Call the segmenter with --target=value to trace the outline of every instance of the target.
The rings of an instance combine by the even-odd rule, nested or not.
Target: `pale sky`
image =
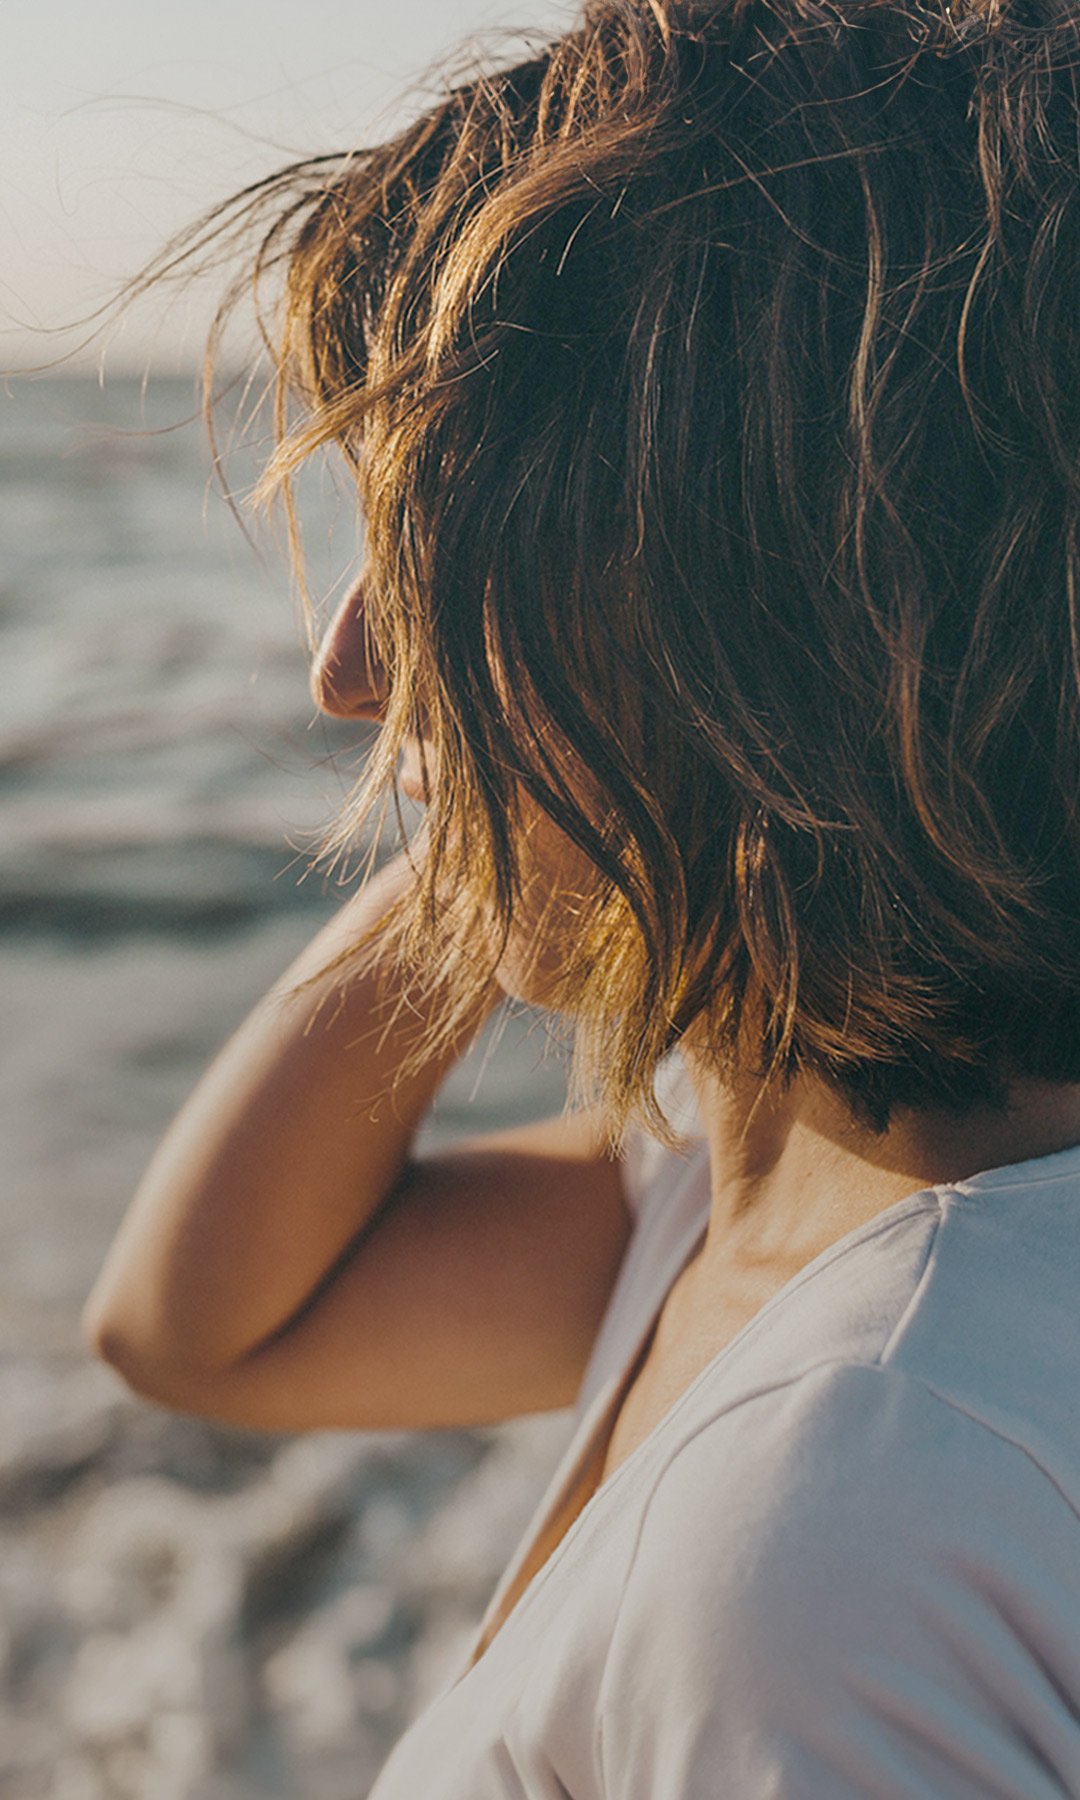
[[[571,26],[580,13],[573,0],[240,0],[186,0],[175,6],[126,0],[3,0],[0,22],[0,367],[43,362],[76,339],[43,336],[38,328],[65,325],[105,299],[175,230],[236,188],[296,157],[378,140],[423,101],[404,94],[438,59],[478,33],[497,46],[513,28],[547,37]],[[161,316],[161,302],[142,306],[109,341],[107,368],[180,367],[197,356],[208,302],[196,296]],[[100,342],[82,360],[96,367]]]

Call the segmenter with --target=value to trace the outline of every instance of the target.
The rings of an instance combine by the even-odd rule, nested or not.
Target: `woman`
[[[580,25],[515,68],[475,76],[388,145],[293,168],[238,201],[243,228],[261,219],[256,272],[285,269],[282,305],[269,327],[282,401],[271,489],[320,444],[344,450],[367,520],[368,562],[314,659],[314,697],[326,712],[383,722],[366,781],[326,847],[338,854],[395,775],[427,804],[423,841],[365,882],[222,1050],[160,1145],[86,1307],[89,1341],[140,1391],[168,1405],[265,1428],[453,1426],[576,1405],[577,1433],[459,1671],[389,1759],[377,1800],[712,1800],[1080,1796],[1080,545],[1078,13],[1053,1],[590,0]],[[543,1003],[575,1024],[574,1105],[563,1117],[420,1157],[413,1136],[441,1082],[504,991]]]

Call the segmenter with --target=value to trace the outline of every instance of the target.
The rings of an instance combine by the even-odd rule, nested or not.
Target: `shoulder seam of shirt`
[[[848,1358],[824,1359],[783,1379],[747,1393],[700,1424],[672,1450],[654,1478],[640,1518],[621,1587],[597,1691],[595,1757],[605,1787],[604,1750],[605,1695],[611,1644],[614,1640],[651,1508],[659,1487],[684,1450],[717,1420],[739,1409],[744,1404],[791,1387],[827,1368],[838,1374],[852,1370],[866,1370],[887,1379],[899,1380],[949,1409],[953,1413],[1018,1452],[1048,1483],[1079,1521],[1080,1511],[1057,1479],[1029,1447],[940,1390],[922,1376],[880,1360],[864,1361]]]
[[[866,1365],[880,1367],[883,1373],[901,1375],[909,1384],[922,1388],[925,1393],[953,1412],[1023,1455],[1054,1489],[1071,1512],[1080,1520],[1080,1508],[1063,1488],[1055,1475],[1049,1470],[1030,1446],[964,1405],[960,1400],[941,1391],[924,1377],[896,1368],[892,1365]]]

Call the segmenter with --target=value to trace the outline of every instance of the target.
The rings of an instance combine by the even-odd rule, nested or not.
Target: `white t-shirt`
[[[697,1377],[655,1428],[597,1489],[474,1666],[466,1664],[397,1745],[370,1796],[377,1800],[1080,1800],[1080,1145],[909,1195],[837,1242],[791,1279]],[[710,1172],[703,1142],[685,1159],[639,1137],[625,1167],[635,1227],[581,1387],[576,1433],[487,1611],[490,1619],[538,1530],[571,1487],[672,1282],[701,1238],[708,1217]]]

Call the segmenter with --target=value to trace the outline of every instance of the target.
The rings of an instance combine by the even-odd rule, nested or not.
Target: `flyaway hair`
[[[819,1076],[875,1131],[899,1108],[999,1107],[1017,1079],[1080,1080],[1080,105],[1080,8],[1036,0],[986,5],[936,0],[590,0],[575,28],[512,67],[485,69],[451,88],[392,141],[296,165],[236,199],[181,255],[235,232],[255,234],[247,268],[278,284],[265,327],[279,385],[279,439],[264,485],[279,488],[321,446],[345,452],[366,520],[371,628],[392,676],[386,723],[367,775],[325,840],[325,857],[339,855],[390,782],[403,736],[422,728],[436,748],[428,853],[399,929],[448,988],[447,1030],[495,959],[519,898],[522,798],[553,820],[596,868],[558,998],[575,1022],[575,1093],[607,1102],[615,1135],[635,1113],[661,1132],[651,1082],[662,1056],[692,1026],[720,1068]]]

